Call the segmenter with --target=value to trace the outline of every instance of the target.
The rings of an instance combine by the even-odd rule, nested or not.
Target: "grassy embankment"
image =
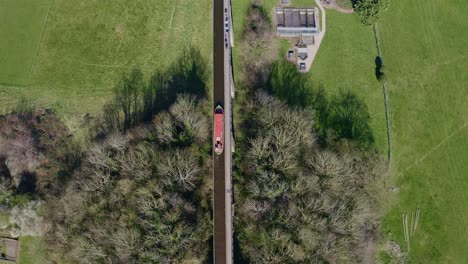
[[[396,183],[400,188],[396,203],[384,220],[384,229],[406,249],[402,227],[401,214],[414,212],[418,203],[421,211],[416,232],[410,238],[410,258],[413,263],[468,263],[468,206],[467,202],[468,180],[468,99],[467,50],[468,42],[466,13],[468,1],[417,1],[393,1],[379,23],[382,51],[388,78],[394,153],[394,172],[396,176]]]
[[[212,2],[208,0],[196,1],[190,0],[164,1],[140,0],[131,2],[120,0],[86,1],[78,3],[64,0],[54,1],[48,12],[48,4],[51,0],[31,1],[6,0],[2,2],[1,12],[9,13],[8,17],[1,16],[4,23],[0,27],[0,36],[11,35],[12,32],[22,37],[23,41],[9,42],[0,40],[0,58],[7,56],[7,64],[0,67],[11,69],[14,73],[7,75],[0,75],[0,83],[9,83],[0,87],[0,112],[6,112],[16,105],[19,98],[27,97],[37,105],[51,107],[59,111],[69,126],[73,128],[77,127],[84,113],[97,114],[101,107],[112,94],[112,88],[122,75],[135,66],[140,67],[146,75],[158,68],[164,68],[174,61],[184,47],[191,45],[201,49],[202,54],[211,62],[212,34],[210,19]],[[47,16],[47,21],[41,38],[43,21]],[[33,65],[36,49],[39,53]],[[30,25],[33,17],[34,26],[24,27]]]

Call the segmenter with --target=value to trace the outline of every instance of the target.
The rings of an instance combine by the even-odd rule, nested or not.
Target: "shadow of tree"
[[[148,85],[147,89],[144,94],[144,105],[146,121],[156,113],[167,108],[174,103],[177,97],[177,94],[184,93],[195,95],[196,97],[201,98],[206,97],[207,87],[206,82],[208,75],[207,63],[198,49],[191,47],[185,50],[184,50],[182,54],[176,61],[167,71],[163,72],[158,71],[153,74]]]
[[[144,76],[141,70],[137,68],[133,69],[128,75],[122,77],[114,89],[114,99],[103,106],[103,116],[98,125],[99,127],[98,131],[102,135],[114,130],[124,131],[145,122],[151,121],[154,115],[161,111],[165,110],[175,102],[177,94],[184,93],[195,95],[198,98],[206,97],[208,72],[206,61],[198,49],[190,47],[183,51],[180,57],[166,70],[159,70],[154,72],[147,83],[144,79]]]
[[[241,246],[237,233],[234,233],[233,238],[233,243],[234,259],[234,263],[242,264],[246,264],[251,262],[247,259],[247,258],[242,252]]]
[[[348,91],[342,91],[337,95],[332,97],[328,106],[329,114],[328,112],[327,128],[333,130],[339,138],[343,138],[352,140],[356,142],[361,146],[368,146],[375,142],[370,124],[371,118],[366,104],[352,92]]]
[[[36,173],[26,171],[21,174],[20,182],[19,183],[16,191],[19,193],[26,193],[33,194],[36,192],[37,180]]]
[[[305,106],[309,105],[312,94],[311,85],[306,79],[305,76],[298,72],[295,65],[282,59],[275,62],[272,66],[271,72],[266,86],[266,90],[280,99],[286,101],[288,105],[299,106],[305,107]]]
[[[380,56],[376,56],[375,61],[375,73],[376,79],[380,81],[384,81],[385,80],[384,65],[381,57]]]
[[[284,60],[278,60],[273,64],[270,76],[265,89],[271,94],[286,102],[289,106],[310,107],[314,110],[315,120],[315,127],[321,143],[325,144],[342,139],[354,140],[361,147],[373,145],[374,140],[372,130],[370,126],[371,119],[366,104],[355,94],[348,90],[342,90],[336,95],[332,96],[328,96],[324,86],[320,84],[318,87],[314,87],[312,83],[306,79],[306,76],[298,72],[295,65]],[[378,57],[375,62],[379,70],[383,67],[382,60]]]

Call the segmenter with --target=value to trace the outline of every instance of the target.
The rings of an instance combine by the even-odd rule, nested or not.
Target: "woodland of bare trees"
[[[360,151],[350,142],[341,142],[333,148],[323,148],[316,141],[313,116],[310,109],[289,107],[283,102],[261,91],[256,94],[248,122],[254,127],[246,143],[244,156],[240,163],[238,180],[236,229],[241,253],[245,258],[244,262],[259,263],[361,263],[373,260],[375,243],[378,238],[378,232],[380,213],[378,201],[385,171],[384,163],[377,153]]]
[[[146,82],[141,70],[135,69],[118,83],[114,91],[114,99],[105,106],[102,118],[97,118],[93,129],[98,133],[85,150],[80,166],[69,179],[65,189],[53,200],[48,200],[50,231],[47,236],[52,259],[59,262],[64,259],[71,263],[201,263],[208,259],[211,239],[211,181],[210,164],[207,159],[211,153],[209,136],[211,123],[207,109],[206,92],[207,71],[204,59],[196,48],[186,49],[175,64],[165,71],[153,73]]]
[[[0,116],[0,214],[9,216],[9,222],[6,226],[2,226],[2,231],[14,237],[27,235],[40,236],[49,232],[50,224],[39,212],[44,209],[43,199],[58,194],[63,186],[64,180],[73,169],[77,167],[76,159],[80,154],[80,148],[74,145],[69,139],[70,134],[66,128],[52,110],[37,110],[30,106],[23,100],[14,112],[5,116]]]
[[[69,142],[68,138],[70,135],[67,129],[51,110],[42,110],[24,109],[20,109],[6,116],[0,117],[0,176],[3,205],[16,205],[15,199],[21,196],[33,196],[42,197],[51,190],[57,189],[60,184],[60,176],[64,176],[66,172],[76,166],[74,155],[71,150],[76,150],[76,154],[79,155],[79,149]],[[3,200],[8,198],[9,202]]]
[[[23,101],[12,114],[0,117],[0,208],[3,214],[9,214],[12,224],[8,227],[12,236],[25,235],[43,236],[49,261],[53,263],[205,263],[209,257],[212,232],[211,201],[211,164],[207,161],[211,153],[210,137],[211,126],[207,96],[207,70],[205,60],[196,48],[187,48],[176,62],[166,70],[147,75],[136,68],[118,82],[114,90],[114,98],[104,106],[102,115],[97,117],[87,116],[84,131],[90,134],[76,140],[53,111],[36,109]]]
[[[244,30],[242,46],[242,52],[241,56],[243,65],[244,82],[249,86],[257,87],[260,86],[266,82],[269,74],[269,69],[271,65],[277,58],[278,42],[275,38],[275,34],[272,28],[271,23],[264,8],[259,4],[254,3],[250,6]]]
[[[245,46],[258,53],[255,60],[250,61],[243,57],[244,70],[242,93],[246,95],[237,102],[243,105],[237,130],[234,176],[236,210],[235,225],[235,263],[376,263],[378,245],[383,239],[379,234],[380,219],[382,212],[383,178],[387,174],[384,157],[375,150],[367,105],[357,96],[344,87],[331,96],[323,85],[314,83],[298,72],[294,64],[285,61],[275,46],[273,50],[251,48],[253,43],[263,43],[267,34],[275,41],[269,29],[270,22],[261,5],[261,1],[257,1],[250,7],[243,40]],[[253,61],[261,63],[261,70],[253,66]]]
[[[95,143],[89,148],[83,160],[81,168],[74,175],[63,194],[58,200],[50,201],[51,217],[53,224],[48,240],[56,255],[58,261],[64,258],[72,263],[202,263],[208,255],[211,232],[209,167],[205,158],[207,150],[202,144],[208,142],[208,128],[199,128],[208,122],[208,117],[204,115],[198,101],[193,96],[181,95],[167,112],[160,112],[149,125],[136,127],[123,133],[116,131],[101,142]],[[170,125],[161,125],[161,120],[168,116],[171,121]],[[184,115],[187,107],[195,113],[191,115]]]

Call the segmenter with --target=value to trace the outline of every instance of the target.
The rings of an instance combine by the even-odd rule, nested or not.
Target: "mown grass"
[[[4,0],[0,2],[0,85],[26,85],[30,82],[31,68],[35,59],[41,36],[49,9],[52,0]],[[6,96],[0,92],[0,97]]]
[[[363,27],[356,14],[343,14],[333,10],[326,10],[327,18],[327,31],[310,71],[306,74],[315,85],[323,84],[325,89],[329,94],[333,95],[337,94],[341,91],[350,91],[367,104],[369,112],[371,116],[371,126],[374,136],[375,144],[381,153],[386,154],[388,147],[386,129],[385,109],[382,86],[377,80],[375,76],[375,58],[377,54],[377,50],[375,44],[375,40],[372,28]]]
[[[47,260],[46,250],[46,246],[44,241],[38,237],[27,236],[23,237],[20,237],[19,242],[20,240],[20,250],[17,263],[20,264],[42,264],[49,263]]]
[[[416,1],[392,1],[390,6],[379,23],[384,63],[388,73],[388,81],[394,149],[394,170],[396,177],[396,183],[400,189],[396,203],[385,218],[384,229],[406,249],[400,215],[415,210],[417,203],[421,209],[421,216],[416,233],[410,240],[410,258],[413,263],[468,263],[468,205],[467,201],[468,181],[468,103],[467,47],[468,42],[466,13],[468,2],[460,0],[447,2],[415,0]]]
[[[179,0],[175,1],[163,0],[138,0],[134,1],[114,0],[71,1],[57,0],[52,5],[31,79],[31,84],[27,87],[2,87],[0,91],[3,95],[0,101],[4,112],[13,107],[21,97],[30,98],[35,105],[53,107],[61,113],[72,127],[77,125],[84,113],[96,114],[112,94],[112,88],[122,75],[135,67],[141,68],[144,73],[148,74],[159,68],[164,68],[174,61],[180,54],[184,47],[193,46],[200,49],[203,55],[210,61],[212,45],[211,0]]]

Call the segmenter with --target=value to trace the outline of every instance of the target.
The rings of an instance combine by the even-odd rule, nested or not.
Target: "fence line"
[[[383,85],[384,101],[385,105],[386,121],[387,129],[388,151],[388,169],[389,171],[392,165],[392,159],[393,155],[392,150],[391,126],[390,121],[389,98],[388,93],[387,82],[388,81],[384,80]],[[382,62],[382,65],[384,65],[382,55],[380,44],[380,39],[379,35],[378,26],[376,22],[373,27],[376,41],[376,45],[378,54]]]

